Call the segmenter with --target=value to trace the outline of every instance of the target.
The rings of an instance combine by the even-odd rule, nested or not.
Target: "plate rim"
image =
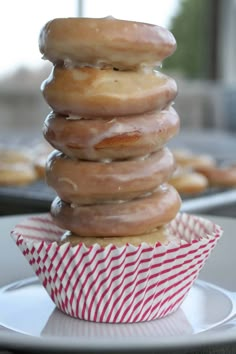
[[[96,342],[90,342],[86,339],[80,338],[79,341],[56,337],[35,337],[24,334],[16,333],[13,331],[7,331],[0,334],[0,348],[7,350],[33,349],[43,351],[53,351],[66,352],[65,351],[80,353],[90,352],[96,349],[96,353],[104,352],[104,350],[109,350],[110,353],[120,351],[133,350],[131,351],[139,350],[145,350],[145,352],[156,350],[175,350],[200,348],[219,345],[236,343],[235,333],[235,329],[228,330],[226,336],[224,332],[217,332],[217,336],[213,333],[201,333],[194,335],[189,335],[178,337],[177,335],[170,338],[160,338],[156,339],[153,337],[148,338],[148,343],[136,338],[125,338],[114,345],[114,339],[105,339],[107,340],[96,338]]]

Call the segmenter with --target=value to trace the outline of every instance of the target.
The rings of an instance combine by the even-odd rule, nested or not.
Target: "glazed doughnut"
[[[207,167],[200,167],[196,170],[207,178],[209,183],[211,186],[224,187],[236,187],[236,165],[230,165],[232,166],[222,167],[217,166]]]
[[[172,107],[161,112],[149,112],[142,115],[119,117],[107,119],[100,117],[92,120],[74,116],[62,116],[53,112],[49,114],[44,123],[43,132],[46,140],[55,148],[72,158],[91,160],[97,160],[106,159],[119,160],[147,155],[158,150],[179,131],[179,119],[178,115]]]
[[[8,164],[21,163],[31,163],[32,159],[32,156],[28,150],[24,150],[13,148],[6,149],[4,148],[2,149],[0,149],[0,163]]]
[[[28,162],[8,163],[0,162],[0,186],[21,186],[29,184],[33,182],[37,179],[37,175],[34,169],[33,165],[29,164]]]
[[[86,247],[92,246],[97,243],[102,247],[106,247],[110,244],[114,245],[117,247],[121,247],[127,244],[131,244],[134,246],[138,246],[143,243],[146,243],[152,246],[156,245],[157,243],[161,243],[162,245],[167,244],[170,242],[174,242],[176,244],[180,243],[176,237],[171,234],[169,230],[166,226],[162,226],[149,233],[135,236],[129,236],[97,237],[85,237],[76,235],[68,231],[64,233],[61,240],[58,244],[63,244],[69,242],[73,246],[77,245],[82,242]]]
[[[107,117],[138,114],[154,110],[161,110],[169,105],[174,99],[177,93],[177,87],[175,81],[167,76],[159,72],[147,72],[141,71],[137,72],[129,71],[116,71],[111,69],[101,70],[87,67],[81,68],[68,69],[57,66],[53,68],[50,76],[42,84],[41,89],[45,99],[55,112],[66,114],[84,115],[86,117],[102,116]]]
[[[34,152],[34,157],[33,164],[38,177],[39,178],[41,179],[45,177],[45,167],[48,155],[50,153],[53,151],[53,147],[51,146],[45,141],[44,143],[41,142],[35,147]]]
[[[47,158],[47,156],[45,156],[41,155],[43,156],[38,156],[34,163],[34,167],[37,175],[39,179],[41,179],[45,177],[45,169]]]
[[[195,195],[203,192],[206,191],[206,190],[208,186],[208,182],[207,178],[203,175],[199,173],[192,171],[181,171],[180,173],[176,173],[170,178],[169,183],[174,186],[179,193],[185,195]]]
[[[20,186],[28,184],[34,182],[37,178],[32,162],[33,158],[28,150],[24,149],[8,148],[10,149],[0,149],[0,186]]]
[[[60,198],[56,197],[51,206],[51,214],[55,223],[60,227],[81,236],[102,236],[106,237],[134,235],[140,235],[145,233],[149,233],[155,229],[170,222],[176,215],[180,208],[181,202],[179,195],[174,187],[165,184],[158,188],[158,190],[146,197],[122,203],[117,203],[97,204],[86,206],[76,206],[63,202]]]
[[[211,156],[207,154],[195,154],[190,151],[183,149],[175,149],[177,150],[172,150],[173,153],[177,164],[182,167],[195,169],[198,168],[211,166],[211,167],[215,165],[215,159]]]
[[[176,41],[172,34],[167,30],[161,27],[149,24],[115,19],[111,17],[97,19],[93,18],[59,18],[48,22],[41,30],[39,40],[39,47],[44,59],[47,59],[54,63],[63,62],[70,65],[88,66],[103,67],[109,66],[121,69],[133,69],[139,67],[141,64],[153,67],[159,65],[162,60],[173,53],[176,48]]]
[[[72,160],[56,150],[50,154],[46,166],[46,183],[56,191],[58,196],[64,201],[75,204],[90,204],[111,201],[124,201],[132,199],[153,191],[161,184],[169,179],[174,171],[175,167],[175,162],[172,153],[166,148],[145,157],[125,161],[105,162],[97,162]]]

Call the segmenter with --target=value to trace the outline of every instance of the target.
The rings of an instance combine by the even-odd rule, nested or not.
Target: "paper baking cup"
[[[56,242],[64,232],[54,224],[49,214],[31,217],[15,227],[11,234],[16,243],[34,270],[53,301],[60,310],[73,317],[90,321],[120,323],[148,321],[166,316],[177,310],[183,301],[213,248],[222,234],[221,228],[206,219],[186,214],[180,214],[169,224],[170,232],[176,236],[177,242],[171,242],[165,246],[158,242],[154,247],[143,242],[139,247],[127,244],[122,247],[117,247],[112,244],[104,248],[97,244],[87,248],[83,243],[72,247],[68,242],[59,246]]]

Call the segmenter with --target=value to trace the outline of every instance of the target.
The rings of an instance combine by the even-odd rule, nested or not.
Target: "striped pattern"
[[[12,235],[20,249],[31,265],[57,307],[71,316],[91,321],[121,323],[147,321],[165,316],[175,311],[181,304],[192,285],[204,263],[222,233],[221,228],[204,219],[185,214],[179,214],[169,227],[172,233],[182,240],[180,244],[171,243],[164,246],[158,242],[154,248],[144,243],[138,247],[128,245],[118,248],[113,245],[103,248],[97,244],[87,249],[83,244],[72,247],[67,243],[60,246],[55,242],[64,231],[54,225],[49,215],[43,215],[29,218],[13,230]]]

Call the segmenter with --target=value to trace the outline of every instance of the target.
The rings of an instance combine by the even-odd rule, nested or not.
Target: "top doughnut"
[[[44,59],[48,59],[54,64],[62,62],[66,65],[79,66],[94,66],[99,68],[112,67],[119,69],[135,69],[141,66],[147,66],[154,67],[159,65],[164,59],[172,54],[176,48],[176,42],[174,36],[166,29],[159,26],[143,23],[116,19],[112,17],[104,18],[57,18],[45,24],[40,33],[39,40],[39,47]]]

